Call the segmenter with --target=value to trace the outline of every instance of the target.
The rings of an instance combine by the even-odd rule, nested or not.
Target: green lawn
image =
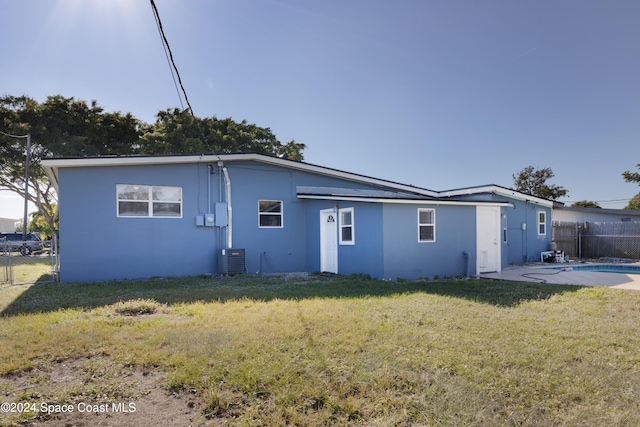
[[[6,274],[6,266],[10,263],[13,267],[13,283],[17,284],[43,282],[53,282],[51,260],[50,256],[17,256],[13,253],[10,258],[5,255],[0,260],[0,268],[4,269],[0,273],[0,278],[4,279]]]
[[[166,389],[195,391],[203,417],[230,425],[427,425],[432,426],[545,425],[640,425],[640,332],[640,293],[609,289],[491,281],[385,282],[359,277],[313,277],[307,278],[197,278],[79,284],[41,284],[0,288],[0,391],[10,397],[9,375],[35,368],[44,368],[60,361],[93,358],[114,366],[158,367],[167,372]],[[61,403],[76,396],[60,389],[56,397]],[[113,377],[105,396],[120,388]],[[27,403],[34,395],[18,396]]]

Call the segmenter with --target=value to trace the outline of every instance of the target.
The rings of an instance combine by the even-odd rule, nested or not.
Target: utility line
[[[189,111],[194,120],[194,123],[201,135],[204,145],[211,151],[212,151],[193,111],[183,84],[177,67],[175,63],[171,49],[167,38],[164,32],[159,13],[155,4],[154,0],[150,0],[151,5],[158,29],[169,65],[176,90],[183,110],[184,108],[178,87],[178,83],[182,91],[182,92]],[[176,84],[176,75],[178,82]]]
[[[186,102],[191,113],[193,116],[193,110],[189,102],[184,86],[183,86],[179,72],[175,63],[169,43],[164,32],[159,13],[155,4],[154,0],[150,0],[151,5],[162,42],[166,57],[169,64],[173,80],[176,87],[182,108],[184,109],[182,102],[182,98],[176,82],[176,75],[178,80],[178,81]]]
[[[629,198],[626,198],[624,199],[605,200],[601,200],[595,202],[597,203],[609,203],[622,202],[632,200]]]

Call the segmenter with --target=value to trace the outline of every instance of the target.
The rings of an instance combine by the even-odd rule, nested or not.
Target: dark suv
[[[0,252],[5,251],[18,251],[23,255],[29,255],[34,251],[43,249],[43,244],[40,238],[36,235],[32,233],[28,233],[26,236],[26,241],[23,245],[23,237],[22,233],[0,233]]]

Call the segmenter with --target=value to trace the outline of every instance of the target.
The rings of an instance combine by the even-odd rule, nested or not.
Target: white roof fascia
[[[518,200],[532,202],[543,206],[552,208],[554,204],[553,201],[540,198],[526,194],[513,190],[507,189],[497,186],[490,185],[481,187],[468,188],[446,191],[441,192],[438,194],[442,197],[451,197],[463,195],[471,195],[485,193],[493,193]]]
[[[513,203],[505,202],[477,201],[449,201],[441,199],[437,200],[427,200],[405,199],[381,198],[353,197],[343,196],[303,195],[298,195],[297,198],[302,199],[327,200],[340,201],[366,202],[373,203],[400,204],[425,205],[457,205],[480,206],[500,206],[513,207]]]
[[[56,191],[58,191],[58,180],[57,169],[51,168],[52,167],[47,167],[43,164],[42,166],[47,177]]]
[[[41,163],[48,177],[56,189],[58,188],[57,168],[65,167],[99,167],[173,164],[226,162],[243,161],[253,161],[339,178],[352,181],[385,187],[431,197],[439,198],[463,195],[472,195],[482,193],[495,193],[518,200],[534,202],[542,206],[552,207],[554,202],[493,185],[438,192],[422,188],[324,167],[301,162],[292,161],[255,153],[239,153],[237,154],[201,155],[133,156],[60,159],[43,159]]]
[[[363,183],[387,187],[433,197],[437,197],[437,192],[417,187],[351,173],[305,163],[286,160],[264,155],[251,153],[242,154],[235,154],[174,156],[141,156],[119,157],[78,158],[70,159],[45,159],[40,162],[57,189],[57,168],[70,167],[98,167],[121,166],[154,165],[196,163],[206,163],[242,161],[255,161],[279,166],[287,168],[305,171]]]

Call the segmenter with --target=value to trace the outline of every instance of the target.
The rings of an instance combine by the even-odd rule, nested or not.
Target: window
[[[546,235],[546,212],[544,211],[538,211],[538,235]]]
[[[259,228],[283,228],[283,202],[274,200],[259,200]]]
[[[117,215],[120,217],[163,217],[182,218],[182,187],[157,186],[139,185],[117,184]]]
[[[418,209],[418,226],[419,242],[435,242],[435,209]]]
[[[340,231],[340,239],[339,241],[341,245],[355,245],[354,224],[354,208],[346,208],[344,209],[339,209],[339,214],[340,221],[339,225]]]

